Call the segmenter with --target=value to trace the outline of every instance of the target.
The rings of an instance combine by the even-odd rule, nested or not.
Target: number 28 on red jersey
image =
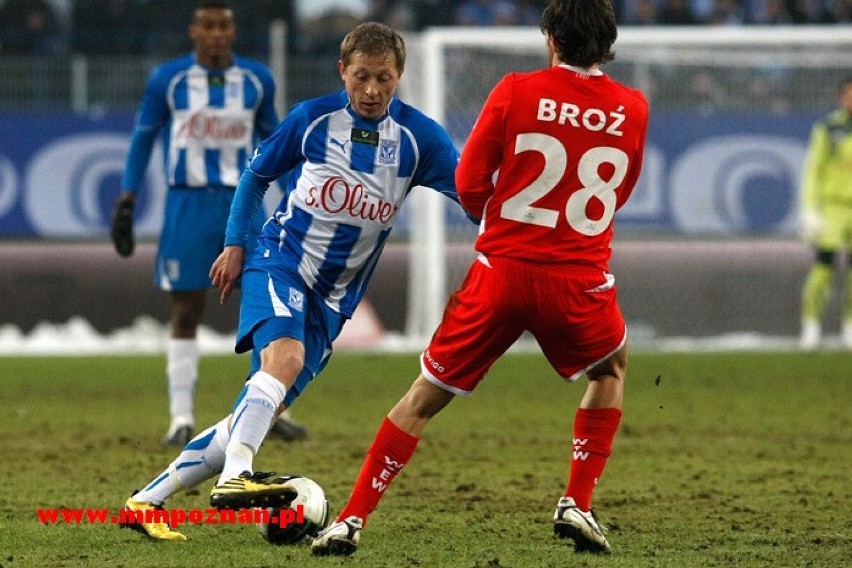
[[[496,255],[543,263],[589,264],[605,269],[609,258],[614,215],[630,196],[640,174],[648,119],[648,103],[640,91],[621,85],[603,74],[587,74],[566,66],[557,66],[531,73],[507,75],[492,91],[463,150],[456,176],[456,183],[462,203],[469,212],[484,221],[475,248],[487,256]]]

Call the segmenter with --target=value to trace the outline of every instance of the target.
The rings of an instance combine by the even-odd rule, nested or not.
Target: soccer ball
[[[291,475],[275,478],[275,483],[287,483],[295,488],[298,494],[288,507],[255,508],[254,513],[257,519],[256,527],[264,539],[275,545],[285,545],[301,543],[313,538],[329,523],[329,505],[323,489],[315,481],[303,476]]]

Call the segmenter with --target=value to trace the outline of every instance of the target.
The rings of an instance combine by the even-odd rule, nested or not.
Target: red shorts
[[[551,365],[566,380],[573,381],[622,347],[626,340],[626,325],[617,302],[617,294],[612,275],[598,269],[535,264],[504,258],[479,258],[471,267],[460,289],[449,298],[441,323],[421,357],[421,367],[424,377],[434,384],[453,393],[465,395],[472,392],[494,362],[527,330],[534,336]]]

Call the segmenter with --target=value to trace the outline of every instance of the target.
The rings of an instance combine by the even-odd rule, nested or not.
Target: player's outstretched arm
[[[245,251],[241,246],[226,246],[222,252],[213,264],[209,273],[212,283],[220,292],[220,303],[224,305],[234,288],[240,276],[243,264]]]

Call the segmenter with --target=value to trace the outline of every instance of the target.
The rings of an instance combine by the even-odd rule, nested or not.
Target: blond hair
[[[387,25],[377,22],[367,22],[359,25],[346,35],[340,45],[340,60],[346,65],[350,64],[353,54],[358,52],[367,56],[381,56],[392,52],[395,56],[395,63],[397,71],[401,74],[404,69],[406,57],[406,49],[404,40],[397,32]]]

